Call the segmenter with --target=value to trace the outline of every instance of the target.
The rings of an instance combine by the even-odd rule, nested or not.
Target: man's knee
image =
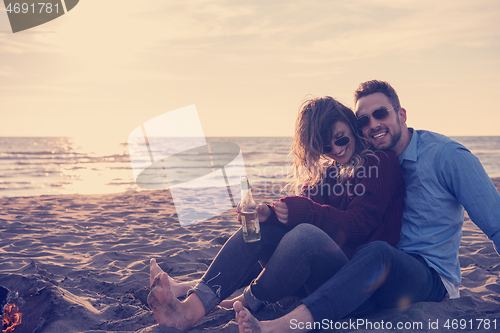
[[[354,254],[353,258],[360,255],[370,255],[376,257],[386,258],[389,254],[389,257],[393,251],[397,249],[391,245],[386,242],[377,240],[361,246]]]

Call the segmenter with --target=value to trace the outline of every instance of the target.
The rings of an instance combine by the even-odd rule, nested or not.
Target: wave
[[[97,194],[109,188],[116,190],[141,189],[136,185],[128,151],[128,143],[123,143],[108,151],[97,154],[89,148],[76,144],[67,138],[0,138],[0,196],[24,196],[65,193],[78,193],[80,188],[95,189]],[[290,138],[267,137],[234,137],[230,138],[206,138],[208,142],[233,142],[240,147],[248,175],[253,182],[279,181],[286,178],[288,167],[287,158],[289,151]],[[500,137],[455,137],[455,139],[471,150],[482,162],[490,177],[500,176]],[[169,171],[183,176],[195,173],[207,156],[195,156],[187,154],[178,154],[182,157],[193,159],[193,163],[170,164]],[[136,163],[147,166],[151,164],[148,154]],[[214,152],[212,156],[218,159],[223,158],[225,154]],[[209,165],[204,166],[210,170]],[[159,167],[154,172],[163,168]]]

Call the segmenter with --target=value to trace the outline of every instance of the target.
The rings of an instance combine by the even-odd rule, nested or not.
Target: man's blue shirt
[[[406,186],[402,224],[401,238],[397,247],[408,253],[417,253],[423,256],[429,265],[439,273],[451,297],[457,297],[461,279],[460,267],[458,257],[463,225],[465,207],[472,221],[492,240],[498,253],[500,248],[500,195],[479,161],[467,148],[445,136],[427,131],[415,131],[410,128],[413,133],[410,143],[399,159],[402,167]]]

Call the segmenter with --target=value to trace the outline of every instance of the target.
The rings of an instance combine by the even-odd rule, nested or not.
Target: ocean
[[[92,194],[117,193],[129,190],[144,190],[135,183],[129,155],[127,142],[110,146],[106,145],[92,146],[76,139],[64,137],[0,137],[0,197],[11,197],[68,194]],[[233,137],[215,138],[207,138],[207,142],[229,142],[237,144],[241,150],[247,174],[251,183],[256,182],[284,182],[288,171],[287,158],[291,141],[290,137]],[[500,136],[463,136],[451,138],[462,144],[478,157],[489,176],[493,178],[500,177]]]

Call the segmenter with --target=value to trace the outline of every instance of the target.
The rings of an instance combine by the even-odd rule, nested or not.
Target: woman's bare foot
[[[242,333],[254,333],[261,332],[260,322],[254,317],[250,314],[249,310],[244,307],[240,301],[236,301],[234,304],[234,309],[236,313],[236,318],[238,322],[239,332]]]
[[[205,315],[205,310],[203,304],[196,294],[191,294],[184,302],[180,302],[173,294],[170,289],[170,283],[168,274],[161,272],[154,277],[150,292],[148,296],[148,303],[153,312],[155,317],[159,324],[175,328],[182,331],[187,331],[200,319]]]
[[[248,305],[245,299],[243,294],[241,294],[241,295],[235,298],[227,300],[222,301],[219,305],[222,308],[229,309],[233,309],[234,307],[234,303],[237,301],[241,302],[244,307],[248,307]]]
[[[150,260],[150,286],[152,286],[154,279],[158,274],[163,273],[167,274],[170,284],[170,290],[175,297],[179,297],[186,296],[188,291],[193,288],[199,280],[190,281],[186,282],[177,282],[161,269],[156,262],[154,258]]]
[[[154,281],[155,277],[159,274],[164,272],[158,265],[155,259],[153,257],[150,261],[150,287],[151,287]]]

